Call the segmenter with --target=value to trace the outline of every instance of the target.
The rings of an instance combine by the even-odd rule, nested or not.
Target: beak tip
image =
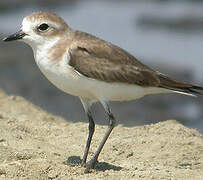
[[[7,37],[6,37],[2,39],[5,43],[6,42],[8,41]]]
[[[21,30],[9,36],[2,39],[4,42],[12,41],[17,40],[19,40],[23,38],[26,34]]]

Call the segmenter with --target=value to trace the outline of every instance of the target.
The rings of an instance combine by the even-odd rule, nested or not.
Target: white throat
[[[49,50],[58,42],[60,38],[59,37],[54,39],[48,40],[47,40],[41,43],[31,42],[29,44],[32,48],[34,55],[35,60],[37,64],[44,59],[45,59],[47,55]]]

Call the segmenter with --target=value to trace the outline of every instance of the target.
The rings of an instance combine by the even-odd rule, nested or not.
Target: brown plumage
[[[203,90],[203,88],[198,86],[193,85],[188,83],[184,83],[170,78],[158,72],[151,69],[147,66],[138,61],[137,59],[127,52],[120,48],[105,41],[99,39],[91,35],[79,31],[75,31],[74,37],[75,41],[71,46],[70,51],[71,58],[69,63],[75,70],[87,77],[107,82],[116,83],[121,83],[134,84],[139,85],[145,87],[158,87],[180,92],[186,93],[191,95],[200,94],[197,90]]]
[[[37,20],[35,19],[42,20],[46,19],[47,22],[51,22],[51,23],[55,22],[59,22],[56,24],[60,24],[61,27],[63,27],[63,30],[67,30],[65,29],[69,27],[68,26],[66,22],[59,16],[57,14],[46,12],[35,12],[26,17],[26,19],[30,21],[30,22],[34,22]]]

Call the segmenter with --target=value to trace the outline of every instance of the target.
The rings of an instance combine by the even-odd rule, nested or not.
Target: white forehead
[[[30,30],[30,28],[31,30],[33,26],[36,26],[36,24],[32,23],[34,22],[29,21],[25,18],[24,17],[22,24],[22,28],[23,32],[29,32]]]

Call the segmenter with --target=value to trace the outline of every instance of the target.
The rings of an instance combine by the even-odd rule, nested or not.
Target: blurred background
[[[203,87],[203,0],[115,0],[28,0],[0,0],[0,36],[1,38],[17,31],[20,29],[23,17],[35,11],[47,11],[54,12],[62,16],[71,27],[83,31],[88,32],[119,46],[128,51],[144,63],[174,78],[188,82],[193,82]],[[35,64],[31,48],[25,44],[20,42],[5,43],[0,40],[0,87],[9,94],[20,95],[49,112],[64,117],[67,121],[74,122],[87,122],[82,106],[78,98],[67,95],[56,88],[43,76]],[[203,98],[194,98],[176,94],[159,95],[147,96],[136,101],[118,103],[120,102],[111,102],[113,111],[120,124],[127,126],[132,126],[155,123],[169,119],[176,119],[186,126],[198,129],[201,132],[203,132]],[[97,105],[92,108],[97,124],[108,124],[101,105]]]

